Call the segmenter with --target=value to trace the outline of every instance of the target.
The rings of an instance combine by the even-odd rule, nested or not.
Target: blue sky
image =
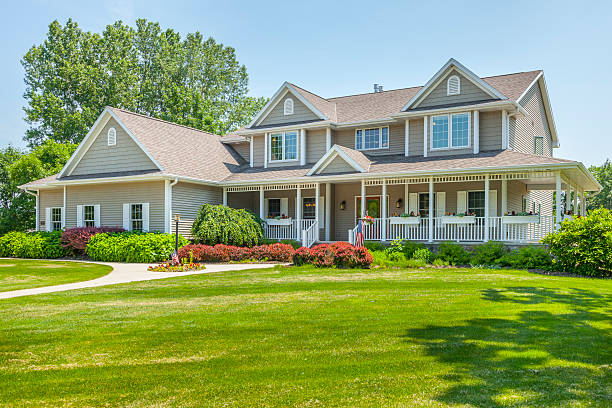
[[[556,156],[580,160],[588,165],[601,163],[608,157],[612,158],[612,143],[608,119],[612,114],[612,82],[610,68],[612,61],[612,2],[593,3],[520,1],[506,2],[377,2],[289,1],[273,2],[112,0],[88,1],[22,1],[3,3],[3,23],[0,27],[2,95],[0,99],[0,147],[9,143],[24,147],[22,139],[26,128],[23,118],[23,72],[19,60],[30,47],[43,41],[50,22],[56,19],[63,23],[71,16],[84,29],[98,32],[117,19],[133,24],[136,18],[146,18],[184,33],[198,31],[236,49],[239,61],[246,65],[250,78],[250,93],[255,96],[271,96],[286,79],[324,97],[370,92],[374,83],[383,84],[386,90],[424,84],[450,57],[454,57],[480,76],[485,76],[538,69],[545,71],[561,145],[555,152]]]

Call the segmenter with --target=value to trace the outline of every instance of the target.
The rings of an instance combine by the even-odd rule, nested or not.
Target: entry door
[[[380,196],[367,196],[366,199],[366,214],[374,218],[380,218],[381,214],[380,200]],[[359,219],[361,214],[361,197],[357,197],[356,213],[355,217],[357,223]]]

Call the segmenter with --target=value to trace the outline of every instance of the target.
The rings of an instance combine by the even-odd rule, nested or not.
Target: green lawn
[[[132,407],[273,406],[354,406],[489,407],[612,406],[612,280],[548,277],[519,271],[446,269],[406,271],[400,270],[345,271],[280,268],[275,269],[201,275],[120,285],[0,301],[0,406],[128,406]]]
[[[0,292],[54,285],[84,281],[94,279],[106,275],[112,271],[112,267],[90,263],[63,261],[47,261],[12,259],[0,259]]]

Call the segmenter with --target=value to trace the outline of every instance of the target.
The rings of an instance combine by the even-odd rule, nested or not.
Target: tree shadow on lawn
[[[426,327],[408,330],[405,336],[408,342],[422,346],[427,354],[450,367],[450,371],[438,379],[451,384],[434,398],[446,404],[471,404],[478,407],[525,406],[554,406],[592,403],[596,406],[612,406],[612,337],[610,329],[612,296],[581,289],[557,290],[532,287],[512,287],[505,289],[487,289],[482,292],[483,299],[492,302],[520,305],[524,308],[541,305],[553,310],[522,310],[513,318],[479,318],[467,320],[462,326],[430,325]]]

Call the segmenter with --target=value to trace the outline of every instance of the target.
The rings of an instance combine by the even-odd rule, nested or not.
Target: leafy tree
[[[27,105],[24,109],[29,127],[24,139],[33,147],[49,139],[61,142],[79,143],[105,106],[114,106],[219,134],[224,134],[245,124],[266,102],[264,98],[247,97],[248,77],[245,66],[238,63],[234,49],[223,45],[211,38],[205,39],[199,32],[187,34],[184,39],[172,29],[162,30],[159,24],[141,19],[137,20],[136,27],[131,27],[119,21],[107,26],[101,34],[84,31],[70,18],[63,27],[57,20],[50,24],[46,40],[42,44],[33,46],[22,59],[25,75]]]
[[[26,229],[28,225],[31,225],[34,218],[26,215],[31,213],[33,208],[32,201],[27,196],[18,189],[18,184],[12,177],[10,169],[12,165],[24,155],[24,152],[11,146],[0,150],[0,235],[15,229],[20,230]],[[22,213],[22,217],[17,215]]]
[[[591,166],[589,170],[603,187],[599,193],[589,195],[587,199],[587,209],[590,211],[602,207],[609,209],[612,209],[612,162],[607,160],[602,166]]]

